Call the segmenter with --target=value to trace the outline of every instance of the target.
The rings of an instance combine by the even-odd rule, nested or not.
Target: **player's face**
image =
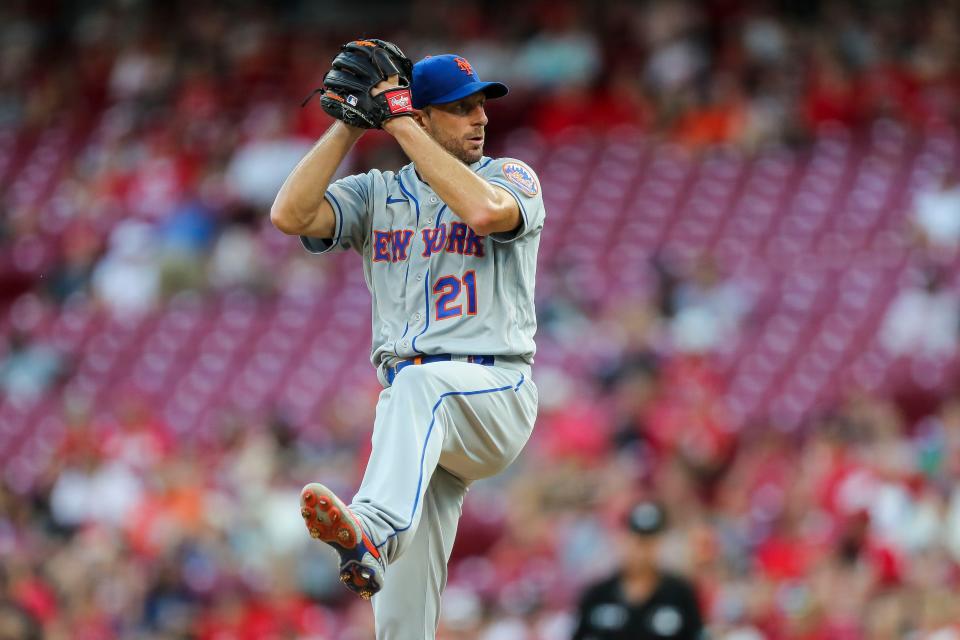
[[[455,102],[438,105],[433,105],[421,112],[421,122],[429,134],[447,151],[463,162],[468,164],[478,161],[482,157],[485,138],[485,127],[488,122],[484,108],[486,98],[484,94],[479,92]]]

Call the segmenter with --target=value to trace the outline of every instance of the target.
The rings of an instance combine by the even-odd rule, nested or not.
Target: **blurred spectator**
[[[117,55],[109,80],[110,92],[115,99],[124,100],[143,98],[160,95],[168,87],[173,75],[173,61],[168,51],[164,51],[160,42],[151,38],[127,47]]]
[[[562,134],[578,127],[583,127],[589,124],[594,108],[590,91],[584,85],[564,85],[546,96],[537,112],[535,123],[537,130],[548,139],[556,138]]]
[[[852,75],[846,67],[829,52],[820,50],[830,47],[830,43],[824,43],[815,52],[817,63],[813,70],[809,91],[806,96],[803,108],[807,126],[813,131],[827,124],[838,124],[846,126],[854,126],[859,122],[861,117],[859,97]]]
[[[544,28],[527,40],[518,52],[516,62],[522,71],[519,80],[531,87],[542,89],[568,85],[582,87],[584,95],[599,70],[601,60],[596,36],[583,28],[583,22],[580,18],[581,10],[576,2],[562,1],[553,3],[544,15]]]
[[[288,136],[284,115],[290,111],[278,104],[265,104],[253,109],[243,125],[246,142],[238,147],[230,161],[226,174],[227,182],[234,192],[247,203],[264,211],[268,211],[284,179],[311,147],[310,140]]]
[[[119,462],[99,462],[93,459],[80,459],[77,467],[67,467],[61,472],[52,489],[50,497],[51,515],[58,525],[70,528],[96,523],[118,526],[125,522],[132,509],[139,504],[142,497],[141,483],[128,467]]]
[[[159,299],[161,280],[156,231],[147,223],[130,220],[117,225],[111,233],[107,252],[100,260],[94,269],[91,283],[93,292],[99,301],[118,316],[133,316],[142,314],[152,309]]]
[[[158,228],[159,238],[161,291],[165,296],[184,289],[201,289],[205,284],[205,275],[204,271],[206,254],[216,232],[214,213],[201,198],[187,198],[177,206]]]
[[[178,142],[173,131],[166,127],[158,126],[145,132],[142,139],[130,149],[135,161],[133,170],[129,175],[125,186],[124,203],[127,210],[142,218],[155,222],[160,221],[168,216],[182,200],[194,176],[194,159],[178,147]]]
[[[643,72],[644,83],[652,95],[657,96],[666,109],[672,109],[676,98],[702,78],[709,68],[710,58],[698,31],[703,16],[695,3],[659,1],[647,4],[641,11],[642,38],[649,51]]]
[[[682,98],[684,104],[683,113],[676,121],[674,133],[679,141],[690,146],[696,147],[741,141],[745,135],[745,106],[735,77],[719,73],[711,78],[708,89],[702,92],[692,90],[685,93]]]
[[[914,199],[914,207],[911,219],[922,246],[927,247],[933,258],[949,261],[955,256],[960,242],[960,171],[946,172],[936,186],[919,192]]]
[[[662,571],[658,565],[659,544],[666,525],[666,516],[662,507],[655,502],[644,501],[631,508],[627,521],[629,532],[622,533],[621,546],[621,569],[615,576],[589,588],[583,596],[579,606],[577,627],[573,634],[573,640],[603,639],[608,640],[642,640],[668,637],[686,640],[698,640],[703,632],[703,624],[697,597],[692,586],[685,579]]]
[[[87,225],[79,224],[66,233],[63,239],[63,254],[50,279],[47,289],[54,300],[61,304],[74,297],[82,297],[101,249],[98,234]]]
[[[942,271],[937,268],[929,268],[922,275],[923,282],[901,291],[892,303],[885,316],[880,336],[884,346],[890,353],[897,355],[913,355],[929,357],[944,357],[953,355],[957,348],[960,325],[960,295],[946,285]]]
[[[702,353],[713,350],[733,339],[750,307],[748,297],[738,283],[731,279],[722,279],[715,264],[708,258],[703,258],[694,265],[688,278],[683,280],[672,293],[670,301],[670,330],[673,346],[681,352]]]
[[[7,338],[0,355],[0,388],[5,396],[15,403],[29,402],[37,399],[49,388],[63,368],[62,358],[53,348],[41,341],[31,339],[28,334],[13,330]]]
[[[260,210],[250,207],[240,207],[233,216],[233,223],[223,229],[214,242],[209,258],[207,278],[211,286],[217,289],[241,288],[256,291],[267,289],[269,282],[265,261],[257,241],[256,231]]]
[[[756,13],[744,16],[740,31],[740,36],[744,52],[752,63],[763,65],[775,65],[785,62],[789,54],[789,35],[782,20],[777,16],[760,10]]]

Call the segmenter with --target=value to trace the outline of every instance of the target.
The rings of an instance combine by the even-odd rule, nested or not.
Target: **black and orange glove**
[[[340,52],[333,61],[331,69],[324,78],[320,105],[327,114],[350,125],[367,129],[381,128],[384,120],[400,116],[411,115],[413,111],[410,84],[412,73],[412,63],[395,44],[378,39],[360,39],[343,45]],[[396,88],[389,89],[375,96],[370,93],[374,86],[397,75]]]

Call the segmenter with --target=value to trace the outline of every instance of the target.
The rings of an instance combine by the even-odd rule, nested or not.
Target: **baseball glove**
[[[410,84],[412,73],[412,63],[395,44],[377,39],[360,39],[343,45],[340,52],[333,61],[331,69],[324,78],[320,105],[327,114],[350,125],[367,129],[381,128],[385,119],[412,114]],[[397,88],[391,89],[374,96],[370,94],[372,87],[394,75],[398,76]]]

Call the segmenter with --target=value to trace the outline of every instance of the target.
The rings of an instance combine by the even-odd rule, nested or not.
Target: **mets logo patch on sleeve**
[[[539,188],[536,179],[528,168],[521,164],[516,162],[508,162],[503,165],[502,171],[506,178],[520,189],[525,194],[531,197],[537,195]]]

